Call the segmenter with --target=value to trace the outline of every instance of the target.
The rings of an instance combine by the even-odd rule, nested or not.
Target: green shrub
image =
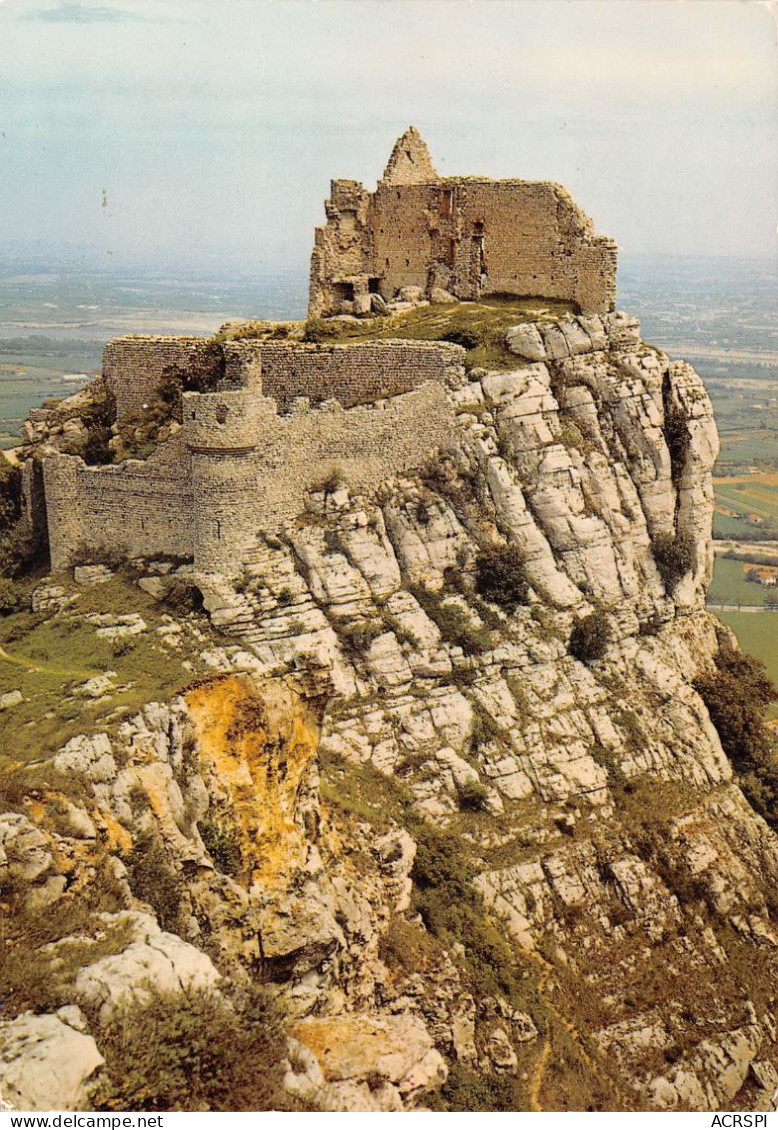
[[[306,321],[302,338],[302,342],[313,343],[320,343],[333,336],[333,328],[323,319],[310,317]]]
[[[491,632],[485,628],[474,624],[466,612],[457,604],[445,601],[437,594],[423,585],[411,586],[411,592],[425,612],[436,624],[444,641],[460,647],[466,655],[481,654],[492,646]]]
[[[5,530],[0,532],[0,576],[15,577],[22,575],[35,557],[38,547],[26,528],[26,524],[20,520]]]
[[[472,780],[468,780],[461,785],[458,789],[458,796],[460,807],[463,809],[473,811],[483,811],[487,808],[488,795],[488,791],[480,782]]]
[[[27,605],[26,595],[20,584],[9,578],[0,577],[0,617],[8,615],[19,610]]]
[[[99,1035],[98,1043],[106,1061],[105,1072],[92,1098],[95,1110],[180,1111],[258,1111],[292,1109],[282,1087],[286,1040],[278,1018],[267,996],[256,990],[242,1008],[235,1008],[218,994],[205,990],[191,990],[179,993],[153,991],[149,1000],[130,1001],[117,1011]]]
[[[607,616],[601,611],[596,611],[584,617],[577,617],[574,622],[569,643],[569,650],[571,655],[583,662],[591,662],[600,659],[606,653],[610,638],[610,629]]]
[[[336,465],[332,465],[325,473],[322,478],[311,484],[310,489],[312,493],[319,493],[323,492],[326,495],[331,495],[341,487],[345,481],[345,475],[342,469]]]
[[[666,588],[671,591],[684,576],[694,568],[695,562],[695,548],[693,538],[683,534],[677,535],[669,533],[657,534],[651,543],[654,557]]]
[[[165,591],[162,599],[167,606],[181,613],[201,611],[204,605],[202,592],[191,579],[184,577],[167,578]]]
[[[670,388],[667,377],[663,394],[665,401],[664,433],[671,460],[671,472],[673,480],[677,481],[686,462],[690,440],[687,418],[681,406],[669,400]]]
[[[442,335],[440,340],[462,346],[467,350],[474,350],[484,343],[484,336],[483,332],[476,329],[459,328],[447,332]]]
[[[379,944],[379,958],[391,969],[413,974],[427,971],[440,961],[442,951],[439,943],[422,927],[394,914]]]
[[[476,558],[476,589],[482,596],[506,609],[510,610],[528,602],[529,586],[524,559],[520,550],[514,545],[488,547],[480,551]]]
[[[13,464],[0,452],[0,532],[10,529],[21,515],[22,499],[22,479],[21,468]]]
[[[167,930],[175,930],[180,916],[182,899],[182,883],[169,861],[169,854],[165,849],[158,834],[155,832],[139,835],[127,859],[128,877],[133,894],[139,899],[150,904],[157,914],[161,925]]]
[[[364,655],[369,649],[372,642],[386,631],[385,627],[382,622],[365,620],[355,622],[338,628],[339,635],[345,651],[352,656]]]
[[[501,729],[492,716],[479,701],[472,703],[473,709],[470,738],[470,750],[474,753],[490,742],[500,737],[502,733]]]
[[[427,1099],[430,1109],[448,1112],[503,1112],[526,1110],[526,1095],[522,1093],[520,1082],[512,1076],[486,1075],[460,1063],[455,1063],[451,1067],[447,1080],[439,1091]]]
[[[200,834],[206,849],[217,867],[223,874],[233,876],[239,873],[243,864],[240,838],[235,828],[229,826],[223,821],[208,815],[201,820],[198,826]]]
[[[697,679],[693,684],[705,703],[721,740],[723,747],[735,770],[739,784],[753,808],[763,816],[773,828],[778,827],[778,760],[776,756],[775,742],[764,723],[763,708],[778,695],[777,691],[762,662],[748,655],[729,649],[722,649],[717,653],[715,674]]]

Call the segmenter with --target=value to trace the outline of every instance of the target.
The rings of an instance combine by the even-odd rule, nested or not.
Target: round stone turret
[[[193,496],[193,544],[195,569],[202,572],[219,572],[229,575],[240,571],[242,553],[256,528],[253,512],[257,493],[257,471],[255,451],[260,433],[261,407],[267,403],[250,391],[242,389],[205,394],[188,393],[183,396],[183,435],[190,450]]]
[[[183,397],[183,433],[185,441],[192,451],[221,452],[235,453],[255,449],[258,440],[261,399],[246,390],[241,389],[207,394],[185,393]]]

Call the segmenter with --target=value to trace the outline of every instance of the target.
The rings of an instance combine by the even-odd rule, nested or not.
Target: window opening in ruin
[[[227,420],[229,413],[227,406],[223,404],[219,404],[216,408],[215,413],[215,420],[222,426]]]
[[[380,277],[370,277],[368,280],[368,292],[371,294],[375,294],[379,293]]]
[[[441,216],[449,216],[452,214],[453,198],[453,190],[449,189],[444,189],[441,193],[439,204],[439,211]]]
[[[473,235],[475,236],[484,235],[484,223],[481,221],[475,221],[473,225]]]
[[[333,289],[336,296],[345,301],[354,301],[354,283],[342,282],[333,284]]]
[[[453,268],[455,264],[456,252],[456,241],[453,239],[449,239],[446,252],[445,262],[447,266]]]
[[[216,536],[217,540],[221,540],[221,524],[220,520],[216,519],[215,521],[216,531]]]

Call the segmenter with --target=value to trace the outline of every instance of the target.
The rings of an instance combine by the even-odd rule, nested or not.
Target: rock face
[[[508,371],[473,370],[446,393],[455,427],[427,466],[388,478],[367,498],[336,485],[317,491],[280,537],[257,538],[236,581],[214,572],[195,576],[220,639],[202,654],[215,674],[183,695],[63,744],[53,766],[86,782],[95,804],[65,812],[56,832],[36,823],[37,809],[0,816],[0,881],[60,885],[68,899],[100,859],[133,927],[116,949],[85,961],[69,990],[97,1025],[129,993],[196,984],[227,995],[261,977],[277,1000],[289,1031],[285,1089],[324,1110],[383,1111],[472,1102],[475,1076],[499,1109],[768,1109],[776,1072],[775,886],[778,881],[778,840],[745,800],[693,681],[712,672],[723,629],[703,608],[710,571],[711,468],[718,446],[709,402],[697,374],[642,342],[635,319],[614,313],[523,322],[506,335],[517,364]],[[126,635],[138,620],[129,612],[96,629]],[[165,883],[143,882],[143,858],[156,860]],[[502,589],[490,585],[484,561],[503,561]],[[61,1096],[75,1103],[80,1083],[69,1081]]]
[[[0,1087],[4,1100],[18,1110],[44,1111],[49,1110],[77,1111],[85,1109],[88,1099],[88,1085],[104,1062],[92,1037],[85,1032],[86,1020],[79,1010],[71,1006],[60,1010],[58,1014],[39,1015],[25,1014],[11,1022],[0,1022]]]

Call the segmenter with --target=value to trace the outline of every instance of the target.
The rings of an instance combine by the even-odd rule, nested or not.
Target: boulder
[[[52,859],[45,836],[30,821],[26,815],[11,812],[0,815],[0,882],[4,875],[12,880],[24,882],[35,882],[48,872],[52,864]]]
[[[433,304],[449,304],[458,302],[458,299],[452,294],[446,290],[440,287],[433,287],[430,293],[430,302]]]
[[[17,1109],[25,1111],[76,1111],[86,1109],[89,1101],[89,1085],[104,1062],[92,1037],[85,1032],[86,1022],[79,1009],[69,1006],[54,1014],[34,1015],[26,1012],[12,1021],[0,1022],[0,1074],[3,1098]]]
[[[160,930],[151,916],[137,916],[142,936],[119,954],[107,956],[82,969],[76,979],[74,989],[78,1002],[98,1010],[102,1021],[106,1020],[117,1007],[128,1000],[147,1000],[151,991],[217,990],[220,975],[207,955],[177,936]]]
[[[402,1096],[438,1088],[446,1080],[447,1070],[441,1055],[434,1049],[432,1037],[420,1019],[408,1013],[396,1015],[376,1014],[355,1014],[327,1017],[308,1017],[294,1025],[292,1034],[316,1056],[327,1082],[357,1082],[378,1076],[395,1086]]]
[[[536,325],[532,323],[525,323],[513,327],[508,330],[506,336],[506,343],[510,351],[531,361],[545,361],[547,357],[546,348],[540,333]]]

